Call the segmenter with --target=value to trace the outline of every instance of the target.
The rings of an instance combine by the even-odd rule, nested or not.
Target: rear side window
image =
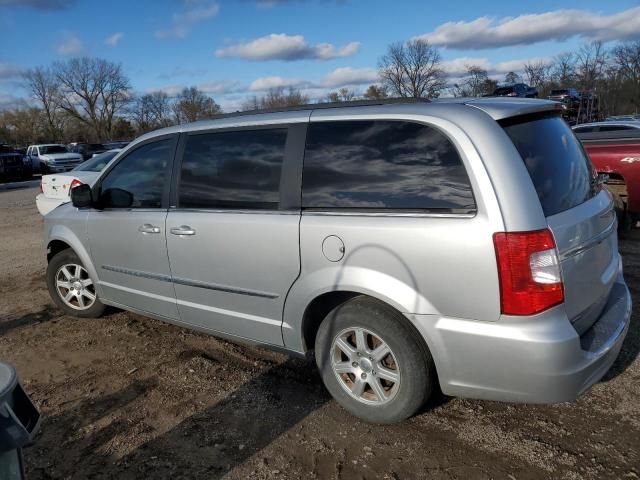
[[[447,137],[437,129],[421,124],[398,121],[340,121],[311,123],[309,127],[304,161],[302,203],[303,208],[314,208],[432,210],[442,210],[465,213],[476,210],[471,187],[464,165],[455,147]]]
[[[539,198],[545,216],[550,216],[572,208],[584,202],[596,194],[592,184],[593,174],[591,164],[580,143],[564,120],[556,116],[534,119],[529,121],[503,122],[504,129],[520,154],[530,175]]]
[[[600,131],[603,132],[621,131],[626,130],[633,130],[634,128],[630,126],[620,125],[612,125],[608,126],[600,126]]]
[[[592,133],[596,131],[597,127],[591,126],[587,127],[578,127],[573,130],[576,133]]]
[[[257,209],[277,209],[279,205],[279,190],[281,170],[284,157],[287,134],[286,128],[237,131],[190,135],[186,142],[180,175],[178,207],[185,208],[214,209],[218,208]]]

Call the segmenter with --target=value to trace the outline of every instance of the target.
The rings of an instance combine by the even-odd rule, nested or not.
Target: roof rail
[[[334,102],[307,104],[267,109],[260,109],[245,111],[239,111],[211,116],[210,120],[220,119],[232,117],[254,115],[259,114],[285,112],[309,110],[315,110],[335,108],[341,108],[365,106],[375,106],[391,104],[400,104],[429,103],[430,100],[423,98],[399,97],[401,98],[387,98],[375,100],[360,100],[340,102]]]

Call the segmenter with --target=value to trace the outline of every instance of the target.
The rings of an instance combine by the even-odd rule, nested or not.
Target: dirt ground
[[[473,479],[596,478],[637,479],[640,475],[640,316],[635,312],[622,353],[608,375],[577,402],[547,406],[519,405],[441,397],[421,415],[395,426],[373,426],[354,419],[329,398],[312,364],[256,348],[237,345],[129,313],[115,311],[98,320],[83,320],[61,315],[48,298],[44,280],[45,258],[41,219],[34,206],[35,189],[0,192],[0,358],[15,365],[23,384],[44,416],[35,445],[25,451],[28,479],[107,478],[297,479],[302,478],[364,479]],[[636,300],[640,289],[640,234],[637,239],[621,242],[626,278]]]

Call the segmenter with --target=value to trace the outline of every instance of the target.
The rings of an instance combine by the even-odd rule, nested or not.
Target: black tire
[[[436,386],[437,380],[434,364],[430,353],[416,330],[401,314],[390,307],[369,297],[359,296],[337,307],[327,315],[321,324],[315,342],[315,357],[325,386],[337,402],[354,415],[366,421],[374,423],[393,423],[401,421],[413,415],[426,404]],[[361,328],[371,333],[370,339],[377,337],[389,347],[393,355],[394,363],[399,371],[399,381],[394,395],[385,403],[376,405],[357,399],[346,391],[348,383],[352,377],[357,381],[355,374],[343,374],[339,377],[334,371],[332,366],[334,355],[343,355],[332,347],[335,337],[352,328]],[[375,376],[375,363],[371,371]],[[369,371],[369,364],[365,368]],[[374,390],[368,385],[371,392]]]
[[[90,293],[96,296],[91,305],[87,308],[81,309],[79,304],[77,308],[73,308],[66,304],[61,295],[57,286],[57,277],[62,267],[66,265],[79,265],[84,269],[84,265],[72,249],[66,249],[56,254],[49,262],[46,273],[47,285],[50,295],[55,304],[68,315],[77,317],[88,318],[97,318],[101,316],[105,310],[105,306],[100,300],[94,288]],[[89,279],[88,274],[86,274],[86,279]],[[94,279],[89,280],[94,281]]]
[[[44,175],[49,173],[49,169],[47,165],[45,163],[41,162],[40,165],[40,172],[43,176]]]
[[[627,238],[631,231],[633,227],[634,223],[632,217],[628,211],[626,203],[621,199],[619,195],[612,193],[613,200],[618,222],[618,234],[620,238]]]

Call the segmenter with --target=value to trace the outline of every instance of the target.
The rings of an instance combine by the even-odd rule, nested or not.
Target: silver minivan
[[[133,142],[113,159],[95,183],[73,188],[71,201],[45,216],[48,288],[54,301],[66,314],[97,318],[110,305],[231,339],[303,355],[313,353],[328,392],[351,413],[372,422],[397,422],[417,412],[437,389],[448,395],[515,402],[560,402],[573,400],[601,378],[615,361],[629,326],[631,299],[623,278],[612,200],[554,102],[526,99],[484,98],[316,105],[267,113],[242,113],[152,132]]]

